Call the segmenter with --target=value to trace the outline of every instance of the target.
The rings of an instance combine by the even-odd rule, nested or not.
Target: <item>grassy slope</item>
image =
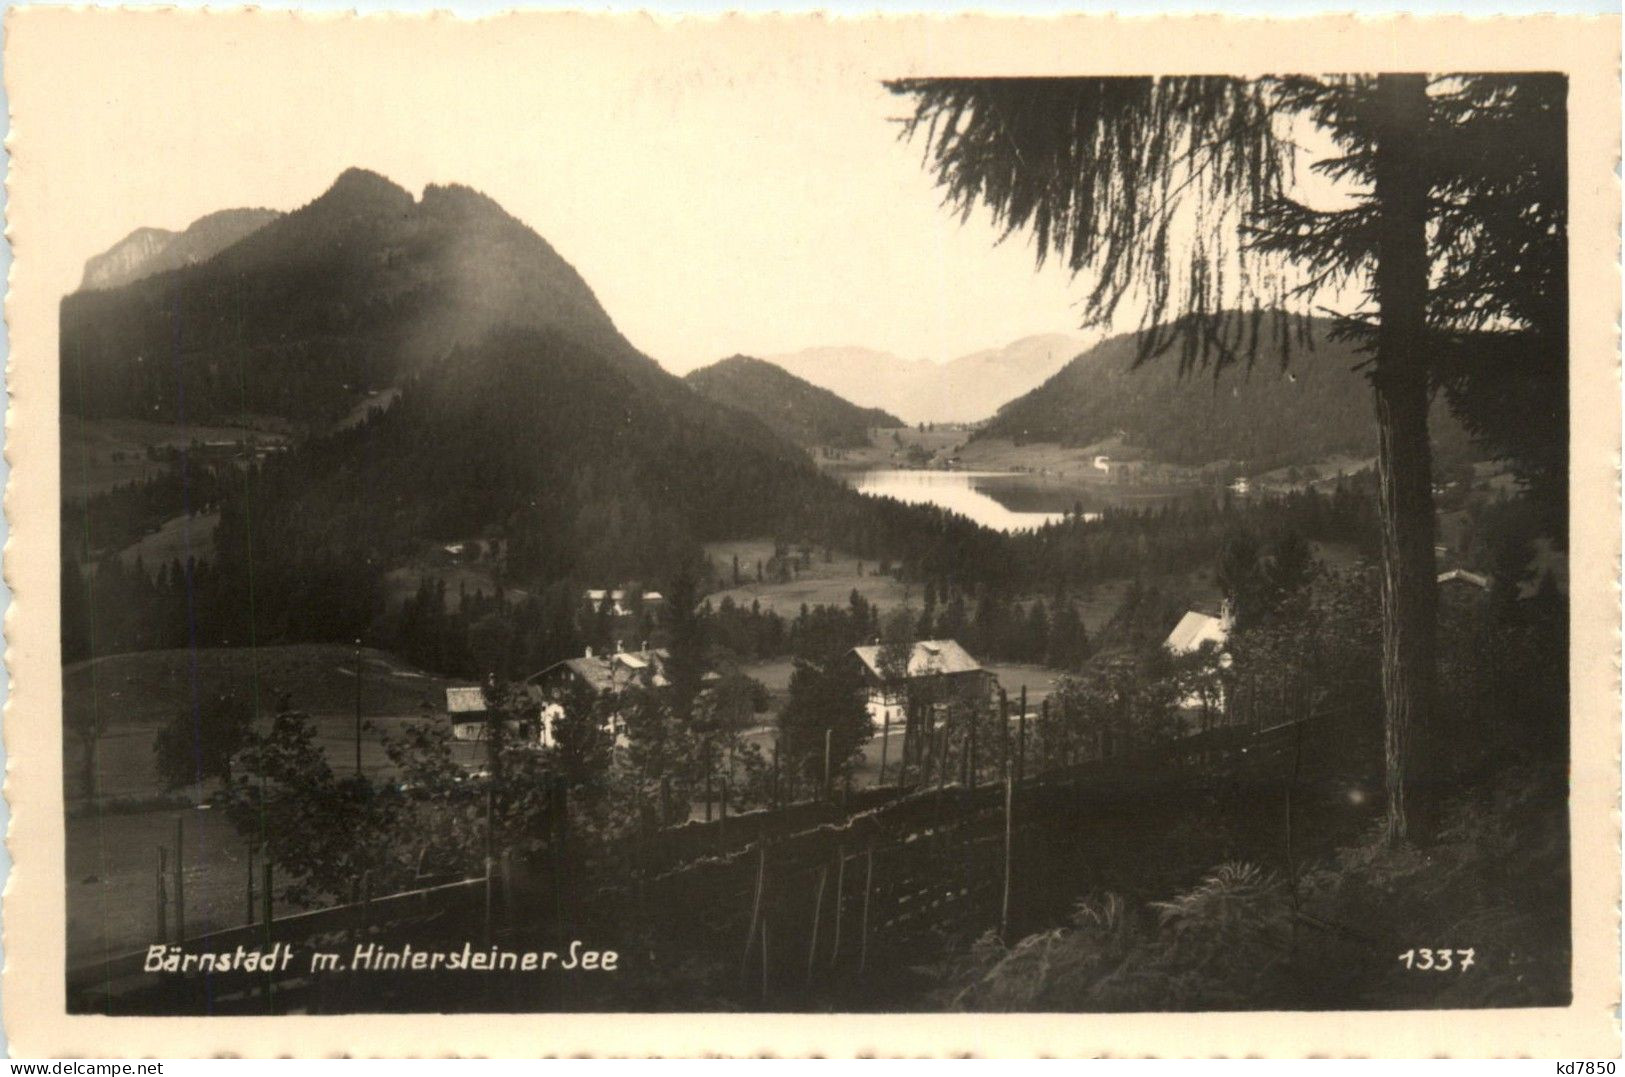
[[[261,713],[270,713],[286,693],[290,706],[316,714],[348,714],[354,710],[354,649],[337,645],[302,644],[270,647],[201,649],[195,653],[184,649],[111,655],[70,665],[63,670],[64,708],[70,724],[93,707],[107,711],[110,727],[168,721],[178,707],[188,706],[191,699],[211,700],[229,693],[248,700],[258,697]],[[417,714],[425,702],[438,711],[443,705],[445,680],[413,670],[386,652],[367,649],[364,653],[363,715],[390,716]]]
[[[774,552],[771,540],[761,539],[708,543],[704,552],[725,580],[731,573],[733,555],[738,555],[742,580],[741,585],[706,596],[716,607],[724,597],[731,597],[736,605],[748,607],[759,599],[764,610],[773,610],[789,620],[797,615],[802,604],[812,607],[823,605],[847,606],[853,589],[858,591],[866,600],[884,610],[908,603],[918,606],[922,597],[918,588],[911,589],[894,578],[876,574],[877,561],[864,562],[838,551],[830,563],[824,561],[822,551],[814,550],[812,567],[803,570],[798,577],[784,583],[755,581],[756,562],[766,563]]]
[[[178,516],[166,521],[160,528],[120,551],[119,556],[126,565],[133,565],[138,556],[149,573],[176,560],[183,563],[189,558],[204,561],[212,560],[214,552],[213,533],[220,520],[218,511],[187,516]]]

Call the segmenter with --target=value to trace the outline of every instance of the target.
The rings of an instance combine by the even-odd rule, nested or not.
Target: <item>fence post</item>
[[[157,931],[159,940],[168,943],[168,898],[166,889],[167,859],[167,848],[161,845],[156,847],[157,854],[156,877],[156,899]]]
[[[1049,709],[1049,701],[1047,697],[1042,702],[1039,729],[1040,738],[1039,743],[1039,768],[1040,782],[1045,771],[1049,768],[1050,762],[1052,732]]]
[[[746,935],[744,951],[742,956],[740,974],[743,981],[748,971],[748,961],[759,923],[762,903],[765,872],[765,847],[759,839],[758,844],[758,866],[756,874],[754,893],[750,923]]]
[[[904,703],[905,713],[905,725],[900,750],[898,777],[898,783],[901,787],[907,784],[908,769],[911,759],[916,733],[915,728],[917,721],[916,710],[912,698],[906,698]]]
[[[1072,704],[1069,697],[1063,696],[1060,718],[1061,726],[1065,733],[1065,740],[1063,748],[1062,767],[1070,767],[1074,761],[1076,753],[1073,741],[1073,729],[1071,723],[1071,710]]]
[[[761,924],[761,998],[765,1005],[768,995],[769,962],[768,943],[768,925],[765,918]]]
[[[1027,687],[1023,685],[1021,691],[1021,710],[1018,720],[1018,743],[1016,761],[1016,773],[1019,781],[1025,779],[1025,757],[1027,718]]]
[[[826,729],[824,736],[824,756],[823,795],[825,800],[833,799],[833,790],[831,782],[831,745],[832,729]]]
[[[998,734],[999,765],[1000,769],[999,779],[1001,783],[1008,775],[1011,769],[1011,750],[1009,734],[1008,707],[1008,693],[1001,689]]]
[[[483,940],[487,946],[491,945],[493,928],[493,899],[494,881],[493,876],[494,858],[488,848],[484,861]]]
[[[1004,827],[1004,863],[1003,894],[1001,906],[1000,937],[1002,941],[1008,942],[1010,900],[1011,896],[1013,779],[1008,773],[1005,780]]]
[[[834,900],[835,904],[835,919],[831,960],[830,964],[832,969],[837,966],[842,938],[844,891],[844,872],[846,860],[843,847],[838,846],[837,853],[838,868],[837,875],[837,883]]]
[[[254,924],[256,910],[255,901],[255,850],[253,844],[248,844],[247,849],[246,909],[245,924]]]
[[[931,755],[930,726],[935,719],[929,707],[916,707],[911,715],[908,735],[915,745],[911,754],[917,771],[919,784],[923,787],[930,787],[933,760]]]
[[[979,716],[973,708],[970,712],[968,743],[967,781],[967,788],[974,793],[977,783],[978,747],[977,729]]]
[[[175,843],[174,888],[176,938],[177,942],[184,942],[186,936],[185,925],[185,909],[183,859],[184,815],[177,815],[175,822]]]
[[[271,940],[273,920],[273,864],[268,846],[262,849],[262,892],[261,896],[265,936],[268,946]],[[266,969],[263,984],[263,995],[268,1013],[275,1013],[275,988],[271,970]]]
[[[867,953],[867,942],[869,935],[869,917],[870,897],[872,885],[873,847],[872,840],[866,852],[866,863],[865,880],[860,929],[860,959],[858,971],[861,977],[865,969]]]
[[[827,863],[821,867],[815,901],[814,915],[812,922],[807,963],[806,983],[810,987],[812,980],[817,951],[819,929],[824,891],[827,883],[828,867]]]
[[[273,864],[267,850],[262,863],[262,894],[263,920],[268,932],[273,922],[273,896],[272,892],[273,878]]]
[[[886,774],[889,740],[889,721],[890,711],[889,706],[882,705],[883,718],[882,752],[880,762],[880,768],[877,787],[884,787]]]
[[[1293,808],[1294,790],[1298,780],[1301,763],[1303,722],[1301,718],[1294,731],[1294,741],[1292,771],[1286,790],[1285,807],[1287,868],[1289,877],[1291,904],[1293,913],[1289,949],[1289,961],[1296,961],[1297,954],[1299,900],[1298,871],[1294,846]]]
[[[959,782],[964,789],[971,789],[971,769],[972,747],[975,735],[975,724],[979,718],[972,709],[968,714],[965,735],[962,742],[959,757],[954,766]],[[945,756],[951,753],[951,716],[947,716],[944,721],[949,733],[944,738],[944,748]]]

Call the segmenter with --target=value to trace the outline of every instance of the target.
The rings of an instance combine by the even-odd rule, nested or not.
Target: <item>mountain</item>
[[[903,421],[878,408],[860,408],[828,390],[817,387],[775,365],[756,358],[737,355],[688,374],[685,380],[704,397],[752,414],[782,436],[804,446],[856,447],[866,445],[872,428],[894,428],[904,425]]]
[[[242,468],[196,452],[159,479],[72,510],[77,535],[64,548],[64,654],[112,648],[340,640],[437,631],[390,610],[384,578],[400,568],[429,581],[451,543],[478,546],[481,572],[572,617],[582,586],[636,579],[670,583],[696,564],[707,540],[790,534],[876,559],[988,544],[986,534],[941,512],[866,498],[816,468],[805,452],[744,410],[716,403],[627,343],[576,271],[546,242],[488,198],[464,187],[428,187],[419,199],[376,174],[351,170],[311,204],[275,220],[210,259],[105,291],[77,292],[62,301],[61,392],[65,413],[195,423],[237,414],[279,415],[298,427],[291,447]],[[160,519],[204,508],[220,515],[209,564],[147,566],[151,580],[100,561],[93,593],[83,591],[73,550],[118,549],[132,539],[111,533],[119,501],[139,502],[139,518]],[[577,645],[568,631],[527,620],[511,646],[531,658]],[[352,423],[329,422],[384,385],[393,402]],[[65,490],[95,461],[67,452],[62,459]],[[471,626],[489,608],[454,601]],[[496,610],[493,632],[519,631]]]
[[[628,578],[669,579],[706,540],[772,532],[804,511],[841,495],[836,482],[820,477],[804,453],[740,411],[710,401],[669,375],[648,376],[610,360],[591,343],[557,330],[501,327],[427,365],[405,383],[395,402],[356,427],[313,438],[297,451],[267,460],[250,494],[227,504],[215,544],[227,561],[243,567],[255,559],[259,594],[307,594],[311,604],[322,601],[315,564],[408,564],[446,543],[480,537],[501,547],[500,575],[524,588],[566,578],[614,582]],[[266,548],[276,549],[278,569],[264,568]]]
[[[1082,340],[1062,333],[1025,337],[1000,348],[981,350],[941,363],[918,359],[905,359],[889,353],[858,347],[822,347],[768,357],[768,361],[811,383],[860,405],[883,408],[911,422],[972,422],[987,418],[1002,404],[1038,385],[1084,347]]]
[[[905,359],[890,353],[857,346],[820,346],[786,354],[767,356],[766,361],[813,385],[825,389],[858,406],[883,408],[912,422],[919,421],[907,406],[921,380],[935,369],[935,365],[923,359]]]
[[[1331,339],[1331,322],[1315,318],[1310,326],[1310,349],[1294,339],[1288,351],[1278,340],[1260,341],[1260,351],[1250,369],[1232,368],[1218,374],[1200,371],[1181,376],[1176,355],[1154,357],[1135,367],[1141,338],[1138,333],[1113,336],[1078,356],[1038,387],[1005,405],[972,439],[1007,439],[1018,444],[1041,442],[1083,447],[1116,438],[1134,450],[1163,462],[1196,466],[1222,460],[1245,462],[1255,470],[1306,463],[1336,454],[1375,455],[1376,435],[1369,384],[1355,366],[1363,360],[1352,344]],[[1435,438],[1455,447],[1465,447],[1465,435],[1441,404],[1435,412]]]
[[[86,416],[200,422],[248,414],[270,415],[315,428],[336,421],[371,392],[399,384],[425,365],[501,326],[563,331],[593,344],[609,361],[650,376],[658,369],[623,340],[587,285],[549,244],[487,197],[462,186],[428,186],[419,200],[378,174],[351,168],[312,203],[271,221],[204,261],[108,290],[82,291],[65,298],[60,309],[65,408]]]
[[[1044,334],[1022,338],[1002,347],[970,353],[941,364],[935,377],[925,381],[917,390],[917,407],[928,421],[973,422],[988,418],[1003,404],[1042,383],[1085,347],[1084,339],[1065,334]]]
[[[101,290],[115,288],[148,277],[207,260],[280,216],[274,210],[245,208],[219,211],[200,218],[181,232],[145,227],[138,229],[106,251],[87,260],[80,290]]]

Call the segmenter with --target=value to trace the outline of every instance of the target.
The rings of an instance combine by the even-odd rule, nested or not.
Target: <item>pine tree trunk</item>
[[[1382,579],[1382,675],[1385,715],[1386,838],[1390,843],[1425,837],[1429,827],[1430,732],[1435,690],[1436,589],[1430,447],[1427,426],[1429,396],[1426,315],[1429,264],[1426,233],[1428,181],[1424,155],[1427,105],[1424,75],[1382,75],[1378,77],[1375,182],[1379,235],[1375,284],[1380,317],[1372,379],[1378,425]]]

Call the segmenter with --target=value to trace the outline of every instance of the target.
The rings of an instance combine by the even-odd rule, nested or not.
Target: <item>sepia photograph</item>
[[[1616,899],[1581,901],[1577,804],[1617,827],[1617,304],[1606,296],[1578,355],[1571,198],[1619,195],[1614,169],[1577,175],[1576,78],[1617,82],[1617,49],[1479,66],[1458,50],[1330,66],[1325,51],[1271,48],[1234,74],[1194,58],[1202,27],[1126,69],[1092,45],[1016,68],[973,61],[975,37],[932,22],[885,26],[880,49],[852,22],[549,20],[410,24],[249,16],[226,34],[206,16],[32,17],[10,21],[17,141],[18,268],[55,334],[32,356],[35,448],[12,482],[56,469],[55,502],[20,524],[57,538],[18,607],[51,677],[7,723],[49,724],[53,791],[18,810],[51,815],[50,872],[52,1008],[71,1018],[526,1014],[1043,1015],[1567,1011],[1578,1002],[1576,917],[1608,919],[1588,957],[1618,971]],[[71,146],[30,158],[29,105],[78,128]],[[98,79],[46,75],[54,48],[97,56]],[[1588,589],[1606,644],[1576,653],[1575,608]],[[1576,701],[1589,691],[1602,721],[1581,750]],[[1581,493],[1585,453],[1616,483]],[[1586,397],[1604,413],[1583,442],[1574,423]]]

